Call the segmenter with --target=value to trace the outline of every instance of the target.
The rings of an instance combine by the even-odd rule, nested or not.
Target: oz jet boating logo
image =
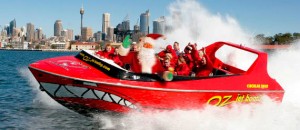
[[[214,96],[210,98],[207,102],[207,104],[216,106],[221,107],[234,103],[243,103],[260,102],[261,100],[261,96],[259,95],[254,95],[256,96],[249,94],[239,94],[235,97],[235,99],[233,95],[218,96]]]
[[[59,60],[55,62],[51,62],[51,63],[61,67],[67,70],[69,70],[69,68],[77,68],[86,69],[89,67],[87,66],[86,66],[81,63],[76,61],[66,60]]]

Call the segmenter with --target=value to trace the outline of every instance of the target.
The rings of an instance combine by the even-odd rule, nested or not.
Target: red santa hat
[[[156,40],[161,37],[163,37],[163,35],[162,34],[158,34],[152,33],[154,34],[147,34],[146,37],[149,37],[155,40]]]
[[[142,39],[143,44],[144,42],[143,47],[148,48],[153,48],[154,42],[155,44],[154,40],[158,40],[156,39],[160,38],[164,36],[160,34],[147,34],[149,35],[145,35],[147,36]]]

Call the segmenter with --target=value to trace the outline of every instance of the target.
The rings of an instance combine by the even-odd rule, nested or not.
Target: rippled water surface
[[[65,129],[74,128],[78,129],[83,128],[90,128],[97,127],[98,122],[94,122],[92,118],[82,116],[78,114],[63,107],[56,103],[46,95],[38,90],[38,85],[37,83],[28,69],[28,65],[33,62],[43,59],[51,57],[66,55],[75,55],[77,52],[52,52],[30,51],[0,51],[0,110],[0,129],[14,128],[21,129]]]

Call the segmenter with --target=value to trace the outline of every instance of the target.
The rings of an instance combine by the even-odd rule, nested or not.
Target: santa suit
[[[164,69],[161,64],[159,60],[156,57],[155,63],[152,67],[148,68],[150,67],[143,67],[140,63],[140,61],[138,57],[138,52],[131,52],[133,51],[129,52],[126,56],[121,56],[119,57],[120,59],[123,63],[124,64],[129,64],[130,66],[131,71],[135,72],[136,73],[160,73],[164,71]]]
[[[154,51],[151,47],[149,50],[146,50],[148,49],[143,47],[137,52],[130,52],[130,48],[125,48],[122,46],[120,46],[119,51],[120,56],[120,60],[125,64],[129,64],[132,71],[136,73],[152,73],[152,74],[156,73],[160,73],[164,72],[164,68],[162,66],[160,61],[159,60],[155,55]],[[153,51],[153,56],[152,53],[142,53],[146,51],[143,50],[152,51],[151,52]],[[152,39],[152,41],[147,37],[146,37],[147,39],[145,40],[149,40],[152,42],[147,41],[147,43],[154,43]],[[149,61],[146,56],[143,56],[143,54],[147,55],[151,57]]]

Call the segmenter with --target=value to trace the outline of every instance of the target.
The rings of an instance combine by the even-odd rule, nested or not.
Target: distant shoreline
[[[81,50],[74,50],[60,49],[12,49],[0,48],[0,52],[1,50],[8,51],[42,51],[57,52],[78,52]]]

